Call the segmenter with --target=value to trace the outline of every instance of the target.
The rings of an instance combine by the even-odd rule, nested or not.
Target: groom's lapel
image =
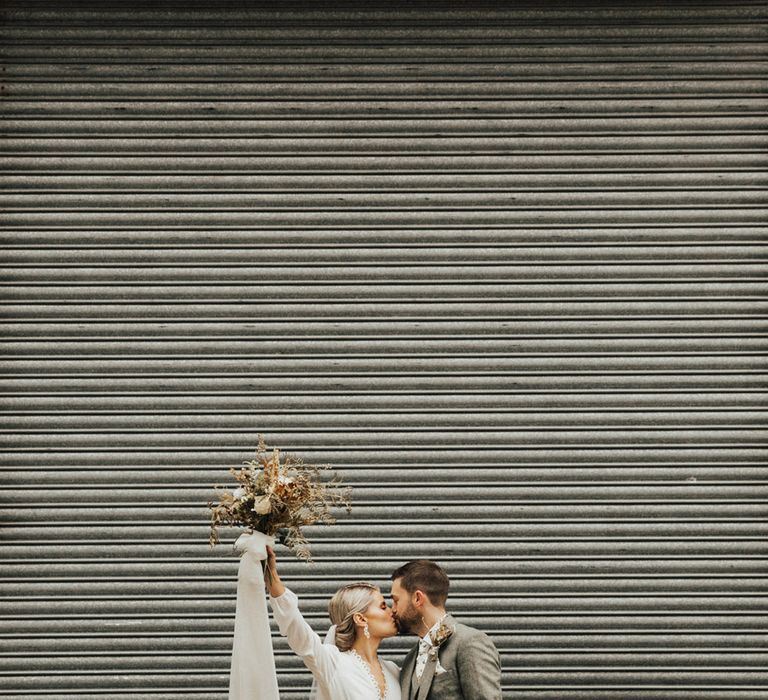
[[[413,673],[414,674],[417,655],[416,650],[419,647],[414,647],[406,657],[400,677],[401,692],[403,700],[408,700],[411,695],[411,689]]]
[[[421,678],[417,690],[415,700],[425,700],[428,696],[437,665],[437,655],[430,654],[428,658]]]

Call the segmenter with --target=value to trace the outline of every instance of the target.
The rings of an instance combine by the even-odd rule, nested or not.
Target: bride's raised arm
[[[322,686],[332,678],[335,671],[339,652],[335,645],[324,644],[303,617],[299,609],[297,596],[282,583],[277,570],[275,552],[268,547],[267,570],[268,574],[266,580],[270,595],[270,601],[275,619],[282,635],[286,637],[290,647],[303,661]]]

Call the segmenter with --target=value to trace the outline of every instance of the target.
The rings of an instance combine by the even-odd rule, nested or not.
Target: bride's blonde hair
[[[372,584],[364,582],[358,582],[343,586],[336,591],[329,604],[328,610],[331,622],[336,626],[335,641],[338,648],[342,651],[347,651],[351,649],[356,637],[356,628],[354,620],[354,615],[365,612],[375,600],[375,594],[381,590]]]

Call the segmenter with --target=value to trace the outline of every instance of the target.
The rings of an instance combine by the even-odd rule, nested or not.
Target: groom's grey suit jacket
[[[420,681],[413,679],[418,652],[418,642],[409,652],[404,660],[400,676],[402,700],[501,700],[501,675],[499,654],[491,639],[483,632],[457,622],[449,615],[444,619],[447,624],[455,628],[453,633],[439,648],[437,657],[429,656]],[[444,673],[436,674],[438,658],[441,667],[445,669]]]

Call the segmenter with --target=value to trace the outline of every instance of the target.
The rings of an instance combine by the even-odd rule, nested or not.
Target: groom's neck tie
[[[428,635],[426,638],[422,638],[419,643],[419,647],[415,670],[415,675],[417,679],[420,679],[424,671],[428,657],[429,652],[432,647],[432,643]]]

